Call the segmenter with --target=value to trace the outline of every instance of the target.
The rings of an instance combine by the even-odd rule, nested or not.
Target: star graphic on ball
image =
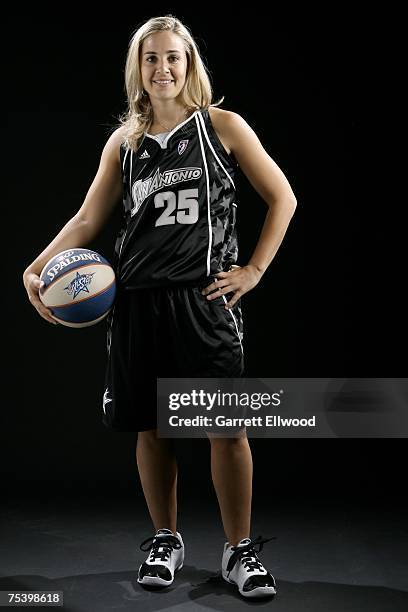
[[[73,295],[74,300],[80,292],[83,291],[89,293],[89,286],[92,280],[94,273],[90,274],[80,274],[77,270],[76,277],[70,282],[68,286],[63,289],[68,291],[68,295]]]

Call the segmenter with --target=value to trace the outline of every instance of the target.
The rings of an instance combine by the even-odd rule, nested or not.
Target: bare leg
[[[224,530],[228,541],[231,545],[235,545],[242,539],[250,536],[253,467],[251,451],[247,437],[235,438],[217,438],[209,435],[211,446],[211,467],[212,477],[220,508]]]
[[[173,449],[172,440],[157,437],[155,429],[150,431],[139,432],[136,450],[137,465],[144,494],[151,517],[156,531],[161,528],[167,528],[176,533],[177,513],[177,464]]]

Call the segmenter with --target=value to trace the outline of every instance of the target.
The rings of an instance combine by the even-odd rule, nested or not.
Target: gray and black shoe
[[[142,542],[140,546],[141,550],[150,552],[145,562],[139,566],[137,582],[145,586],[164,587],[171,585],[174,579],[175,572],[179,570],[183,567],[184,557],[184,544],[180,532],[173,533],[170,529],[163,528],[158,530],[155,536],[149,538]]]

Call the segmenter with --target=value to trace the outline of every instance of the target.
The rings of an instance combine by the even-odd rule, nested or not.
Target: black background
[[[80,330],[48,325],[29,305],[22,282],[22,272],[80,207],[97,170],[101,152],[117,116],[125,110],[124,67],[128,42],[134,29],[151,16],[172,12],[192,30],[211,75],[216,99],[226,96],[222,108],[240,113],[254,129],[270,155],[286,173],[299,203],[279,252],[257,287],[243,297],[247,375],[254,377],[402,377],[404,361],[398,349],[405,345],[400,283],[391,281],[395,260],[385,261],[392,248],[379,182],[381,164],[372,165],[373,147],[380,127],[371,121],[372,104],[382,78],[380,30],[346,9],[337,13],[282,18],[235,8],[224,15],[192,7],[188,10],[156,6],[153,14],[122,7],[119,14],[92,16],[40,14],[9,17],[8,134],[7,150],[9,195],[6,205],[9,264],[6,329],[8,367],[1,421],[1,475],[4,487],[14,495],[31,487],[42,494],[83,489],[140,496],[134,453],[136,434],[112,434],[101,424],[105,347],[105,324]],[[404,440],[371,439],[253,440],[255,504],[267,504],[271,493],[317,495],[329,500],[335,493],[349,499],[392,497],[400,492]],[[262,227],[266,206],[242,175],[239,216],[240,266],[248,262]],[[190,462],[192,441],[179,440],[180,484],[187,496],[210,482],[208,440],[194,441],[194,469]],[[121,224],[120,206],[102,233],[90,246],[111,260],[115,236]]]

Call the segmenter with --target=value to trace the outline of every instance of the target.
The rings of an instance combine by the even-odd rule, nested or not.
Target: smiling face
[[[144,88],[151,98],[156,98],[162,100],[176,98],[179,94],[183,87],[186,79],[187,65],[187,58],[183,40],[175,33],[168,31],[153,33],[145,39],[142,45],[141,54],[141,71]]]

